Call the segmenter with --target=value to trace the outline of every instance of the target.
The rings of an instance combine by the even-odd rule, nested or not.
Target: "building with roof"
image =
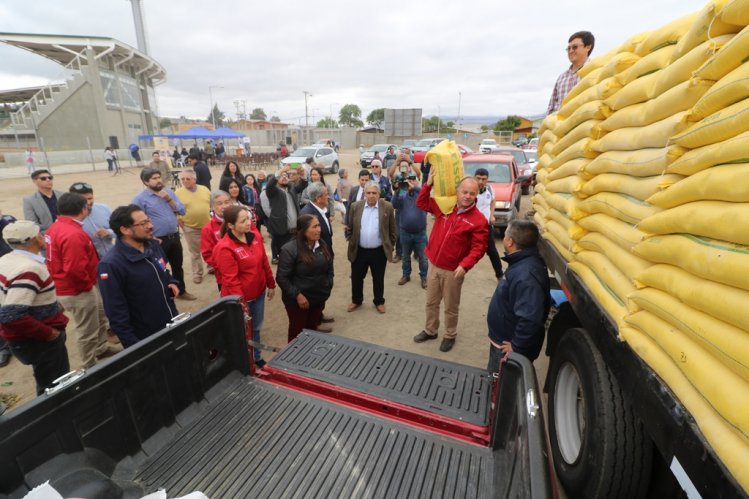
[[[22,147],[35,146],[42,149],[63,150],[102,149],[107,146],[124,149],[129,143],[137,143],[138,135],[158,133],[158,115],[154,87],[166,81],[166,71],[158,62],[146,54],[116,39],[104,37],[39,34],[0,33],[0,42],[25,50],[60,64],[62,79],[44,86],[18,89],[0,89],[0,147]]]

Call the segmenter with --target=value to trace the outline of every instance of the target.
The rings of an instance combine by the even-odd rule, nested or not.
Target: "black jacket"
[[[271,175],[266,187],[266,194],[270,203],[271,213],[267,220],[266,224],[270,233],[274,235],[282,236],[288,233],[287,212],[287,203],[285,190],[278,187],[278,180],[275,175]],[[293,204],[298,214],[299,206],[299,194],[307,187],[308,183],[306,180],[302,180],[296,185],[288,183],[288,191],[294,200]]]
[[[212,178],[209,167],[202,161],[198,161],[193,168],[196,175],[196,182],[198,185],[202,185],[211,190],[211,180]]]
[[[532,361],[538,357],[543,344],[545,323],[550,309],[550,288],[547,268],[536,247],[512,253],[503,258],[509,265],[491,300],[487,315],[487,320],[490,339],[497,344],[507,341],[511,342],[514,352],[522,354]]]
[[[323,305],[330,295],[333,285],[334,272],[333,267],[333,261],[326,258],[322,251],[322,246],[327,244],[321,240],[320,245],[313,253],[314,257],[313,262],[309,265],[304,263],[298,253],[297,241],[295,237],[281,248],[276,277],[276,281],[282,292],[282,302],[290,304],[296,304],[296,296],[301,292],[313,306]]]
[[[311,201],[300,210],[300,215],[305,214],[313,215],[317,217],[321,227],[321,238],[328,246],[328,248],[332,257],[334,254],[333,250],[332,231],[332,224],[329,219],[327,220],[330,225],[330,230],[324,216],[314,207]]]

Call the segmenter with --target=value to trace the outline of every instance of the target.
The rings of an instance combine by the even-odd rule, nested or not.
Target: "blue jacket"
[[[154,240],[146,241],[144,253],[118,239],[114,247],[103,257],[98,266],[98,282],[104,305],[105,312],[112,330],[120,339],[124,347],[128,347],[164,328],[178,313],[168,284],[177,282],[166,269],[166,258],[158,242]]]
[[[497,344],[507,341],[511,342],[514,352],[522,354],[532,361],[538,357],[543,344],[545,323],[550,309],[550,285],[546,266],[536,247],[518,251],[503,258],[509,265],[491,300],[487,315],[487,320],[490,339]]]
[[[426,230],[427,221],[426,212],[416,206],[416,200],[421,189],[416,187],[410,192],[405,189],[399,189],[394,195],[392,203],[394,207],[398,212],[399,229],[409,233],[419,233]]]

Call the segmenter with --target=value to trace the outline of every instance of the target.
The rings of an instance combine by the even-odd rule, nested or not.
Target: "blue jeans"
[[[422,280],[426,280],[428,268],[428,260],[424,253],[427,242],[426,230],[416,233],[411,233],[401,230],[400,233],[400,238],[402,249],[402,272],[404,277],[410,277],[411,271],[411,250],[419,258],[419,275]]]
[[[260,332],[264,319],[264,307],[266,290],[257,298],[248,302],[248,304],[252,318],[253,341],[260,342]],[[258,348],[253,348],[254,354],[254,358],[257,363],[261,358],[261,352]]]
[[[396,237],[395,252],[396,256],[402,256],[403,254],[402,243],[400,235],[400,210],[395,210],[396,232]]]

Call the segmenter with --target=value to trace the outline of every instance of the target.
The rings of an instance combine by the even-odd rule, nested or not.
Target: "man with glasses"
[[[159,331],[178,314],[173,298],[180,294],[177,281],[169,273],[166,267],[166,257],[159,244],[154,238],[154,224],[139,206],[132,204],[114,209],[110,221],[110,226],[117,236],[114,248],[105,255],[98,267],[98,281],[104,304],[105,311],[113,331],[121,340],[122,345],[126,348]]]
[[[287,163],[276,174],[270,177],[265,191],[269,202],[270,213],[266,221],[266,225],[271,236],[272,263],[277,265],[281,247],[295,235],[297,218],[299,213],[299,194],[307,187],[308,183],[305,179],[301,179],[297,168],[293,169]],[[294,177],[300,179],[294,184]],[[290,178],[293,172],[295,176]]]
[[[31,174],[31,178],[37,188],[37,192],[23,199],[23,210],[25,219],[37,223],[40,227],[43,234],[57,218],[58,214],[57,205],[58,199],[63,193],[60,191],[53,190],[53,176],[47,169],[39,169]]]
[[[595,41],[593,34],[588,31],[579,31],[570,36],[566,50],[568,58],[571,64],[569,68],[558,77],[547,110],[547,115],[554,113],[559,110],[565,97],[579,81],[580,79],[577,73],[588,60],[594,47]]]

